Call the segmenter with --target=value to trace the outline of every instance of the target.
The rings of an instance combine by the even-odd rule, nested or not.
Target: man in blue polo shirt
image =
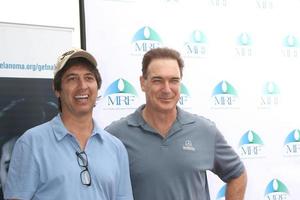
[[[56,67],[53,85],[59,104],[60,113],[50,121],[26,131],[17,141],[14,147],[12,158],[10,163],[7,181],[4,188],[4,198],[9,199],[36,200],[34,199],[51,200],[133,200],[129,172],[128,157],[125,147],[119,140],[102,129],[96,124],[92,117],[92,112],[96,102],[98,91],[101,85],[101,78],[97,68],[97,63],[94,57],[89,53],[81,49],[72,49],[59,57]]]
[[[211,171],[220,177],[223,181],[227,183],[226,200],[243,200],[247,180],[245,168],[239,157],[227,143],[213,122],[203,117],[188,113],[176,106],[180,96],[180,86],[182,75],[183,61],[178,52],[172,49],[166,48],[157,48],[149,51],[144,55],[142,63],[142,75],[140,78],[141,89],[145,92],[146,100],[146,104],[141,106],[133,113],[126,117],[114,122],[105,129],[119,138],[124,143],[129,155],[131,181],[135,200],[210,200],[207,178],[207,170]]]

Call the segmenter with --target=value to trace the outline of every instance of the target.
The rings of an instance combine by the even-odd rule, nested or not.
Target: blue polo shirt
[[[124,144],[127,149],[129,157],[131,179],[134,198],[136,200],[210,200],[207,176],[207,171],[213,172],[226,182],[241,175],[244,170],[244,166],[236,152],[231,148],[213,122],[203,117],[189,113],[177,107],[177,118],[170,129],[166,138],[164,138],[146,123],[142,116],[142,110],[144,106],[140,106],[135,112],[124,118],[109,125],[106,130],[120,139]]]
[[[80,151],[79,145],[75,138],[64,126],[59,115],[58,115],[48,122],[28,130],[19,138],[14,147],[12,158],[9,169],[8,177],[4,189],[4,198],[7,199],[38,200],[36,199],[47,200],[47,199],[68,200],[132,200],[132,194],[129,173],[127,152],[123,145],[119,140],[98,127],[95,122],[93,131],[84,150],[88,158],[88,166],[91,176],[91,186],[83,185],[80,178],[80,174],[82,170],[77,161],[76,151]]]

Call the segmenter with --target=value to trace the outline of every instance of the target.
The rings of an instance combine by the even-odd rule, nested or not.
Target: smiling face
[[[59,91],[56,90],[55,93],[58,98],[60,98],[62,110],[62,114],[65,116],[67,115],[71,116],[78,117],[85,115],[91,115],[94,106],[96,102],[97,94],[98,89],[97,82],[95,75],[89,70],[88,66],[81,64],[75,64],[67,69],[63,75],[61,81],[61,90]]]
[[[157,112],[164,112],[164,113],[176,110],[176,105],[180,97],[180,86],[181,78],[179,66],[177,60],[168,58],[159,58],[157,59],[153,59],[149,65],[147,71],[146,77],[142,76],[140,77],[141,87],[145,93],[146,97],[146,104],[147,108]]]

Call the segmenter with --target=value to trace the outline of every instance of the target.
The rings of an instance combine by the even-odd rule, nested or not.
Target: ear
[[[140,85],[143,92],[145,91],[145,81],[146,81],[144,77],[142,76],[140,76]]]
[[[54,92],[56,97],[59,98],[60,96],[60,92],[56,90],[55,89],[54,85],[54,81],[52,81],[52,88]]]
[[[60,92],[58,91],[54,91],[55,93],[55,95],[58,99],[60,96]]]

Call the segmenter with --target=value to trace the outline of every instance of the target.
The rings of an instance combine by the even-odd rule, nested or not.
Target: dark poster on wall
[[[57,100],[52,89],[52,79],[28,78],[0,78],[0,183],[1,189],[0,200],[3,199],[2,189],[5,182],[10,161],[11,154],[16,141],[27,129],[43,123],[53,118],[58,112]]]

